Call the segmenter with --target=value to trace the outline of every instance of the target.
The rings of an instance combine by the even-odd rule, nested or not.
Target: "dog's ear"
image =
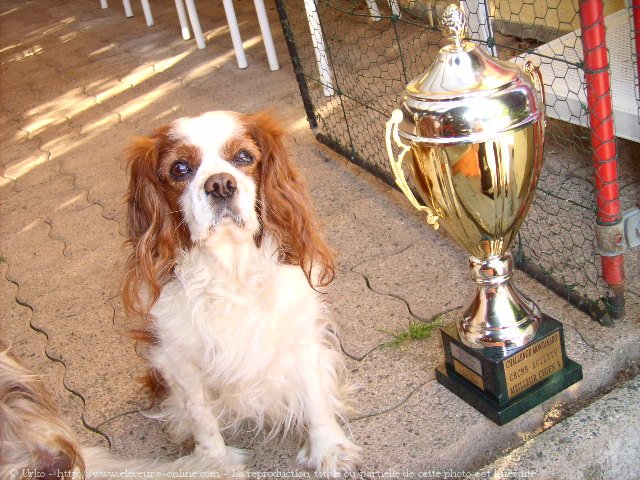
[[[252,136],[261,150],[262,156],[258,189],[259,213],[263,229],[275,237],[279,245],[281,255],[286,263],[300,265],[312,286],[329,284],[334,278],[334,254],[323,238],[319,230],[316,215],[303,180],[291,160],[283,144],[281,127],[267,114],[262,113],[248,116],[246,123]]]
[[[128,258],[122,286],[123,302],[126,312],[133,315],[146,317],[150,308],[158,298],[163,284],[168,280],[175,265],[176,252],[180,247],[180,235],[178,231],[178,222],[175,212],[172,212],[159,173],[163,147],[169,127],[163,127],[150,137],[136,138],[126,153],[130,178],[128,190],[125,198],[127,215],[127,242],[132,249]]]

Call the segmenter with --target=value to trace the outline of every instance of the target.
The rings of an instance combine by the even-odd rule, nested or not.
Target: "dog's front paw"
[[[313,445],[307,440],[297,457],[298,462],[310,469],[328,476],[340,476],[341,473],[350,472],[356,472],[360,470],[362,464],[361,455],[361,448],[346,438],[344,438],[337,442],[324,441],[316,442]]]
[[[194,455],[198,457],[212,459],[222,468],[237,470],[242,469],[248,464],[251,459],[251,457],[248,451],[238,448],[227,446],[222,447],[224,448],[213,448],[198,444],[197,444],[194,450]]]

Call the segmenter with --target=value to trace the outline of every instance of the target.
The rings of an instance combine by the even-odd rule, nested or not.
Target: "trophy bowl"
[[[437,228],[441,225],[469,254],[470,271],[477,288],[472,300],[451,331],[442,330],[448,375],[459,375],[484,392],[494,395],[498,412],[511,407],[510,413],[497,419],[498,424],[524,409],[523,405],[511,409],[515,396],[543,382],[546,378],[570,365],[573,369],[571,379],[563,382],[563,388],[581,376],[581,368],[566,358],[561,324],[542,313],[536,304],[516,288],[510,280],[514,267],[510,247],[532,203],[542,165],[545,123],[543,84],[539,70],[529,61],[522,66],[496,59],[474,44],[463,39],[467,26],[462,10],[451,4],[442,15],[441,27],[452,44],[443,47],[427,72],[407,84],[398,107],[387,123],[386,146],[396,183],[415,207],[426,213],[426,222]],[[407,181],[403,168],[405,156],[414,187],[424,204],[418,201]],[[439,379],[462,397],[459,385],[448,384]],[[545,354],[544,363],[536,357]],[[528,409],[534,404],[527,400]]]

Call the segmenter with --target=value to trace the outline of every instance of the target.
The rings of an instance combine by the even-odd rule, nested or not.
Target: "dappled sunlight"
[[[80,35],[80,32],[70,32],[60,36],[59,39],[61,43],[66,43],[72,40]]]
[[[218,69],[224,64],[233,59],[235,62],[235,54],[234,50],[230,50],[225,53],[206,62],[204,62],[198,66],[191,69],[188,73],[187,77],[191,80],[197,79],[205,76],[213,72]],[[251,38],[243,42],[244,51],[262,42],[262,37],[259,35]]]
[[[95,94],[94,97],[97,104],[104,104],[110,100],[127,91],[133,87],[129,84],[126,84],[117,79],[111,79],[107,81],[113,84],[109,87]],[[100,83],[104,83],[102,80]]]
[[[23,45],[19,43],[18,44],[14,44],[1,48],[0,49],[0,54],[4,53],[10,50],[17,48],[18,48]]]
[[[64,202],[63,202],[55,208],[55,211],[60,211],[76,203],[80,202],[84,202],[86,198],[86,194],[83,192],[71,198]]]
[[[204,36],[208,44],[212,40],[216,39],[218,37],[225,37],[229,39],[230,31],[228,25],[224,25],[219,27],[214,28],[203,33]]]
[[[126,120],[138,113],[154,102],[183,86],[179,80],[170,80],[172,81],[167,81],[150,91],[137,97],[118,108],[118,112],[123,120]]]
[[[70,23],[76,22],[76,18],[72,16],[58,21],[57,24],[45,29],[38,33],[38,35],[49,35],[57,32],[61,29],[67,27]]]
[[[65,119],[63,118],[42,117],[22,127],[22,130],[24,130],[29,138],[34,134],[38,132],[43,130],[48,127],[58,125],[65,122]],[[17,131],[13,139],[19,140],[23,132]]]
[[[65,102],[71,102],[75,99],[79,99],[83,97],[83,87],[77,87],[69,90],[63,94],[58,96],[50,101],[44,102],[26,111],[26,117],[41,115],[39,114],[46,114],[53,112],[60,116],[66,116],[60,113],[67,113],[67,111],[63,110]],[[34,119],[34,123],[38,120]]]
[[[21,234],[33,229],[41,225],[42,225],[42,220],[38,218],[39,219],[34,220],[24,227],[17,234]]]
[[[136,68],[127,75],[121,78],[120,81],[124,84],[131,86],[136,86],[140,84],[149,79],[158,73],[154,69],[154,65],[143,65]]]
[[[115,79],[115,83],[106,89],[97,93],[93,96],[88,96],[82,88],[75,89],[62,96],[33,108],[26,113],[29,118],[23,128],[29,133],[30,137],[37,135],[50,127],[59,125],[67,120],[72,120],[79,115],[94,107],[98,104],[102,104],[129,90],[134,86],[140,85],[154,76],[176,65],[189,55],[189,51],[171,56],[159,61],[153,65],[144,65],[135,69],[130,73],[119,80]],[[155,99],[165,94],[160,91],[154,91],[142,96],[143,100],[137,98],[128,104],[141,102],[140,108],[136,108],[131,105],[126,104],[122,113],[127,116],[139,111]],[[102,118],[92,124],[92,129],[104,123]],[[89,85],[89,87],[99,87],[99,83],[104,84],[104,80]]]
[[[22,61],[30,57],[37,55],[42,54],[44,51],[43,47],[39,45],[35,45],[20,52],[13,54],[8,60],[8,62],[15,62]]]
[[[153,65],[145,65],[137,68],[120,80],[123,83],[132,86],[138,85],[151,78],[155,75],[164,71],[174,66],[189,55],[190,51],[187,51],[159,61],[154,63]],[[103,98],[108,98],[109,96],[108,92],[104,92],[99,95]]]
[[[289,129],[292,133],[301,130],[305,130],[305,131],[309,129],[309,122],[307,116],[303,116],[298,119],[293,121],[289,124]]]
[[[90,122],[84,124],[82,131],[83,136],[94,133],[97,134],[111,126],[117,125],[120,121],[120,117],[114,113],[109,113],[109,114]]]
[[[154,68],[156,72],[162,72],[174,66],[179,62],[186,58],[191,52],[189,50],[184,52],[154,63]]]
[[[46,163],[49,159],[49,155],[43,151],[38,151],[37,155],[33,155],[23,160],[6,166],[1,178],[0,179],[0,188],[16,180],[25,175],[40,165]]]
[[[111,43],[111,44],[93,51],[86,56],[90,59],[93,57],[104,54],[116,47],[116,43]]]
[[[124,75],[120,74],[92,76],[90,69],[75,89],[71,87],[65,92],[58,94],[52,89],[50,97],[23,112],[19,121],[20,129],[12,136],[17,145],[24,140],[25,132],[28,139],[34,141],[32,153],[6,166],[0,178],[0,187],[8,186],[47,162],[58,161],[96,140],[102,133],[124,121],[132,121],[153,105],[165,101],[191,81],[203,79],[230,62],[235,63],[235,52],[232,47],[214,57],[211,47],[206,55],[197,49],[192,39],[189,44],[182,44],[178,54],[174,48],[181,40],[177,39],[159,48],[152,42],[135,48],[136,54],[143,55],[149,54],[153,59],[134,68]],[[1,52],[9,53],[9,62],[28,61],[29,57],[46,54],[52,50],[51,41],[56,45],[81,41],[87,30],[76,25],[69,30],[70,25],[78,21],[73,15],[31,31],[24,41],[4,47]],[[99,62],[100,57],[112,55],[115,50],[121,48],[127,51],[128,45],[121,46],[118,42],[105,42],[104,46],[92,50],[87,56],[91,62]],[[204,34],[209,43],[230,44],[229,29],[226,24],[208,30]],[[158,121],[174,115],[182,107],[179,103],[164,108],[149,121]],[[255,35],[242,42],[245,51],[262,44],[262,35]],[[197,54],[203,60],[179,71],[179,67],[191,54]],[[159,73],[177,71],[166,81],[146,87]],[[33,92],[39,98],[46,86],[42,85]],[[48,35],[48,41],[41,38]],[[39,38],[43,41],[31,42]],[[158,54],[164,51],[166,55]]]
[[[2,17],[8,15],[9,15],[18,11],[21,7],[16,7],[14,8],[0,13],[0,17]]]
[[[94,107],[96,103],[93,98],[88,96],[78,89],[78,92],[71,95],[65,95],[28,112],[35,118],[28,119],[26,124],[22,128],[29,133],[30,138],[41,133],[46,129],[63,123]],[[42,109],[45,110],[42,114],[37,112]]]
[[[171,107],[159,113],[158,115],[154,116],[152,120],[155,122],[156,121],[164,120],[168,118],[172,118],[180,108],[180,105],[172,105]]]

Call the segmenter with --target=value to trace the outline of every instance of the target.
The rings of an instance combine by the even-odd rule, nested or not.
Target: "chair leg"
[[[227,20],[238,65],[241,70],[248,66],[240,34],[232,0],[223,0],[224,9]]]
[[[132,17],[133,16],[133,12],[131,6],[130,0],[123,0],[123,4],[125,12],[125,16],[128,18]]]
[[[196,42],[199,49],[205,49],[206,43],[200,24],[199,19],[195,5],[193,0],[185,0],[186,4],[187,10]]]
[[[391,8],[392,12],[392,14],[398,17],[399,19],[401,16],[401,12],[397,0],[389,0],[389,4]]]
[[[319,18],[314,0],[304,0],[304,4],[309,25],[315,54],[320,76],[320,79],[323,86],[323,94],[326,96],[332,96],[334,92],[331,76],[331,72],[328,60]]]
[[[150,27],[154,25],[154,22],[150,7],[149,2],[148,0],[141,0],[141,2],[147,26]]]
[[[271,33],[269,22],[263,0],[254,0],[256,10],[263,39],[263,42],[266,50],[269,66],[272,71],[279,70],[279,65]]]
[[[381,20],[381,13],[377,4],[376,0],[366,0],[367,6],[368,8],[373,21],[377,21],[376,22]]]
[[[461,5],[468,19],[468,26],[472,34],[477,34],[480,40],[485,41],[494,36],[491,19],[488,15],[487,0],[461,0]],[[491,47],[486,46],[487,51],[493,56],[497,58],[497,51],[495,46]]]
[[[183,40],[188,40],[191,38],[191,34],[188,23],[187,16],[185,9],[185,6],[183,0],[175,0],[176,9],[179,19],[182,36]]]

